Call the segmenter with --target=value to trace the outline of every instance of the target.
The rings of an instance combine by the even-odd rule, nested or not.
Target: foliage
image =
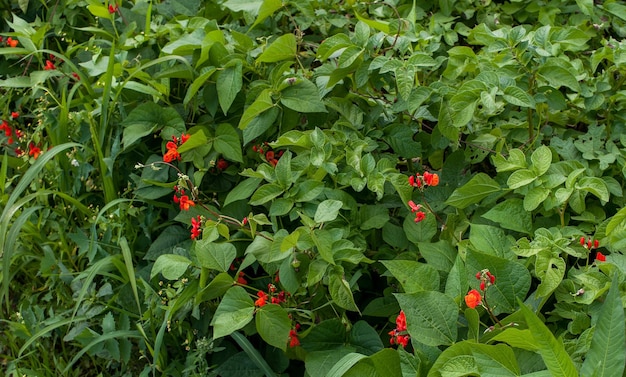
[[[626,362],[624,316],[626,213],[622,188],[626,174],[626,6],[616,1],[561,0],[500,2],[463,0],[355,2],[258,0],[131,2],[61,0],[55,3],[22,1],[7,4],[0,51],[1,166],[0,269],[0,359],[6,375],[227,376],[354,376],[545,375],[622,376]]]

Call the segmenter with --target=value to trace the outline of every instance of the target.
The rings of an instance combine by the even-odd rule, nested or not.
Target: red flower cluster
[[[190,135],[183,133],[179,139],[173,135],[172,137],[173,141],[169,141],[166,145],[167,152],[164,154],[163,159],[166,162],[170,162],[174,160],[180,160],[180,155],[177,149],[179,145],[181,145],[189,139]]]
[[[597,239],[592,241],[592,239],[591,238],[587,239],[585,237],[581,237],[580,240],[580,244],[587,249],[591,250],[599,247],[599,242]]]
[[[297,331],[300,327],[300,325],[298,324],[296,324],[295,329],[291,329],[289,333],[289,347],[292,348],[293,348],[300,345],[300,340],[299,342]]]
[[[406,334],[407,326],[405,313],[401,310],[399,314],[396,319],[396,328],[388,333],[391,336],[390,341],[391,346],[395,344],[401,345],[406,348],[410,339],[410,335]]]
[[[13,131],[7,121],[3,120],[1,124],[0,125],[0,131],[4,131],[5,135],[7,138],[7,142],[9,145],[14,143],[13,136]]]
[[[19,43],[19,41],[10,37],[8,37],[6,41],[6,45],[10,47],[17,47]],[[0,39],[0,43],[3,42],[3,38],[1,36]]]
[[[485,269],[476,273],[476,279],[481,281],[480,282],[480,290],[483,291],[488,287],[494,284],[496,279],[495,277],[489,270]]]
[[[270,297],[263,291],[259,291],[257,294],[258,298],[259,297],[255,302],[255,306],[260,307],[266,305],[268,297]]]
[[[410,207],[412,212],[416,214],[415,221],[416,223],[424,220],[426,216],[425,212],[421,211],[421,205],[417,204],[413,201],[412,200],[408,202],[409,207]]]
[[[109,5],[108,8],[108,12],[111,14],[113,14],[117,12],[119,8],[118,5]]]
[[[409,183],[411,186],[421,188],[427,186],[437,186],[439,183],[439,176],[435,173],[424,172],[423,176],[418,173],[409,177]]]
[[[195,239],[201,236],[202,232],[201,230],[202,220],[200,215],[198,215],[198,216],[191,219],[192,228],[191,233],[191,239]]]
[[[242,271],[240,271],[238,275],[237,282],[237,284],[243,285],[247,285],[248,282],[247,281],[244,276],[246,274]]]
[[[278,161],[283,154],[283,151],[275,152],[271,150],[266,150],[269,149],[269,142],[265,142],[261,145],[253,145],[252,148],[253,151],[258,153],[263,156],[268,163],[275,167],[277,165]],[[264,147],[267,148],[268,149],[264,149]]]
[[[195,206],[195,202],[194,202],[190,199],[188,195],[185,194],[185,190],[176,186],[175,185],[174,191],[175,189],[175,193],[173,197],[173,201],[178,204],[179,204],[181,210],[183,210],[188,211],[190,207]],[[192,221],[192,225],[193,227],[193,223]]]
[[[465,302],[468,307],[472,309],[474,309],[479,305],[482,303],[482,296],[480,292],[475,289],[471,289],[465,297]]]
[[[39,147],[32,142],[29,145],[29,156],[31,156],[35,159],[37,159],[41,153],[41,151],[40,147]]]
[[[44,65],[44,70],[54,70],[57,68],[51,60],[46,60],[45,67]]]

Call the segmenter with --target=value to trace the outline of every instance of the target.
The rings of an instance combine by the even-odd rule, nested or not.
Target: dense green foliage
[[[368,2],[319,0],[113,1],[100,0],[4,1],[0,31],[0,142],[2,146],[0,204],[0,366],[7,376],[433,376],[623,376],[625,363],[626,221],[623,187],[626,176],[626,7],[621,1],[565,0],[389,0]]]

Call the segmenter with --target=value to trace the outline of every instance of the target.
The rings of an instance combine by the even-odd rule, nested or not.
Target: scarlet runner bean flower
[[[296,329],[291,329],[289,333],[289,347],[292,348],[293,348],[300,345],[300,342],[298,338],[297,329],[299,326],[300,325],[296,325]]]
[[[170,162],[174,160],[180,160],[180,155],[177,149],[178,148],[177,144],[171,141],[169,141],[166,145],[167,152],[164,154],[163,159],[166,162]]]
[[[31,156],[35,159],[37,159],[41,153],[41,149],[32,142],[29,145],[29,156]]]
[[[472,309],[474,309],[479,305],[482,303],[482,297],[480,293],[480,292],[475,289],[471,289],[465,297],[465,302],[468,307]]]
[[[191,233],[191,237],[192,239],[196,239],[197,237],[201,236],[202,232],[201,231],[201,227],[202,223],[201,216],[198,215],[197,217],[191,219],[192,228]]]
[[[600,252],[597,252],[596,257],[596,261],[601,262],[605,262],[606,260],[606,256]]]
[[[47,59],[44,68],[44,70],[55,70],[56,68],[56,67],[52,61],[48,60]]]
[[[406,317],[404,312],[401,310],[399,314],[396,318],[396,328],[388,333],[391,336],[390,341],[390,345],[398,344],[404,346],[402,347],[407,347],[411,336],[406,333],[407,329]]]
[[[109,13],[112,14],[117,12],[119,8],[117,5],[109,5],[108,8]]]
[[[6,43],[11,47],[17,47],[18,43],[19,44],[18,40],[15,40],[10,37],[8,37]]]
[[[247,281],[244,277],[245,273],[242,271],[238,273],[237,283],[241,285],[247,285],[248,282]]]
[[[260,307],[266,305],[268,296],[264,291],[259,291],[257,294],[258,298],[259,297],[255,302],[255,306]]]
[[[426,212],[421,211],[421,205],[417,204],[413,201],[412,200],[408,202],[409,207],[410,207],[412,212],[416,214],[415,221],[416,223],[424,220],[426,216]]]

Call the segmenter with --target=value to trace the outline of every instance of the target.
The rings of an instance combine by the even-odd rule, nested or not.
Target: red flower
[[[413,201],[412,200],[408,202],[409,207],[410,207],[412,212],[417,212],[421,209],[421,205],[417,204]]]
[[[289,347],[291,347],[292,348],[300,345],[300,342],[298,338],[297,332],[295,329],[291,329],[289,333]]]
[[[260,307],[264,306],[267,302],[266,303],[268,296],[265,292],[262,291],[259,291],[257,294],[258,298],[259,297],[255,302],[255,306]]]
[[[405,313],[401,310],[399,314],[396,319],[396,329],[399,331],[406,331],[407,329],[406,318]]]
[[[80,80],[80,75],[79,77],[78,73],[74,72],[72,72],[72,77],[77,80]]]
[[[29,156],[33,156],[34,159],[37,159],[41,153],[41,149],[31,142],[29,145]]]
[[[465,297],[465,302],[469,308],[473,309],[477,306],[481,304],[482,298],[481,293],[474,289],[471,289]]]
[[[182,135],[181,133],[181,139],[180,137],[181,143],[181,144],[185,143],[190,137],[190,135],[188,134],[183,133]]]
[[[418,211],[417,213],[416,211],[416,215],[415,222],[417,223],[423,221],[425,219],[426,215],[423,211]]]
[[[408,179],[409,180],[409,184],[414,187],[418,187],[418,188],[422,186],[422,182],[419,176],[415,175],[411,175]]]
[[[606,256],[600,252],[597,252],[596,257],[596,261],[603,262],[607,261],[606,260]]]
[[[424,172],[423,176],[424,182],[425,180],[426,185],[433,186],[437,186],[439,183],[439,176],[436,174],[431,173],[427,172]]]
[[[17,157],[21,157],[25,152],[19,147],[18,147],[15,149],[15,153]]]
[[[56,68],[53,62],[49,60],[46,60],[45,67],[44,65],[44,70],[55,70]]]
[[[171,141],[166,144],[167,151],[165,155],[163,156],[163,160],[166,162],[170,162],[176,159],[180,160],[180,155],[178,151],[177,150],[177,144]]]
[[[228,162],[225,160],[220,158],[217,162],[216,165],[216,167],[220,170],[225,170],[228,166]]]
[[[238,276],[237,281],[238,284],[243,285],[247,285],[248,282],[247,281],[244,277],[244,273],[245,272],[241,271]]]
[[[117,12],[119,8],[118,7],[117,5],[109,5],[108,8],[109,13],[112,14]]]
[[[198,214],[198,216],[191,219],[192,228],[191,233],[191,238],[194,239],[198,238],[202,234],[201,229],[202,221],[200,216]]]
[[[17,47],[18,43],[19,43],[18,40],[15,40],[10,37],[8,37],[6,43],[11,47]]]
[[[195,206],[195,204],[192,200],[191,201],[187,195],[182,195],[178,200],[179,205],[181,210],[189,211],[190,206]]]
[[[12,112],[11,115],[12,119],[15,119],[19,117],[19,113],[17,112]]]

